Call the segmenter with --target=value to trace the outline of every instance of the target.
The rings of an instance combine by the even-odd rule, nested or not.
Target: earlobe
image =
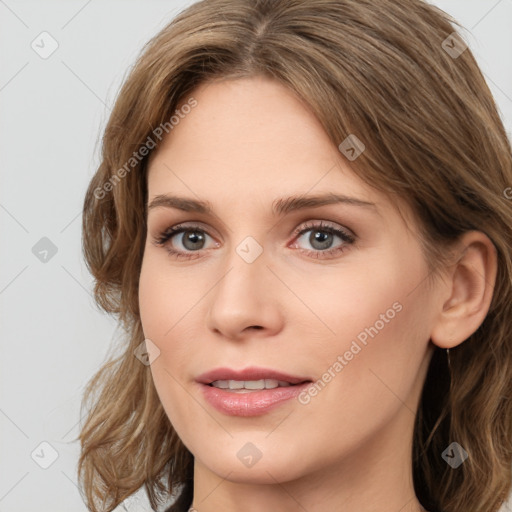
[[[452,348],[462,343],[477,330],[484,320],[488,312],[492,299],[497,271],[497,252],[492,242],[484,233],[477,231],[472,231],[464,234],[458,243],[456,253],[457,259],[446,274],[445,285],[447,284],[448,296],[441,297],[439,310],[431,334],[431,339],[434,344],[442,348]]]

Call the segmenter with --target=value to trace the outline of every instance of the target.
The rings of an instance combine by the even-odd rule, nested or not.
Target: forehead
[[[181,101],[181,106],[192,96],[198,104],[182,115],[179,121],[166,136],[150,160],[149,169],[150,177],[155,169],[165,170],[165,164],[176,171],[185,169],[191,180],[205,180],[212,185],[221,179],[230,183],[244,181],[249,186],[270,186],[269,177],[272,182],[283,183],[294,181],[299,185],[310,188],[318,181],[340,172],[348,176],[351,171],[315,116],[294,93],[276,81],[261,77],[226,80],[203,84]],[[163,172],[164,178],[177,179],[172,172]],[[353,174],[351,181],[355,182],[359,180]],[[330,172],[336,166],[337,172]]]
[[[307,106],[290,90],[276,81],[261,77],[255,77],[232,80],[224,80],[203,84],[190,94],[198,104],[186,114],[182,114],[182,118],[164,139],[159,150],[177,149],[181,152],[220,158],[224,155],[243,160],[249,165],[251,161],[266,162],[280,162],[283,158],[329,158],[333,152],[333,145],[320,123]],[[182,98],[181,104],[185,103],[187,98]]]
[[[382,213],[395,207],[382,193],[366,184],[353,172],[349,162],[330,139],[313,112],[290,90],[275,80],[259,76],[232,80],[221,80],[202,84],[181,100],[178,109],[192,98],[198,103],[193,108],[182,111],[179,121],[165,137],[151,157],[148,170],[148,203],[157,195],[169,193],[209,201],[215,208],[224,205],[246,207],[255,203],[260,205],[278,198],[295,195],[313,195],[333,193],[355,197],[363,201],[375,203]]]

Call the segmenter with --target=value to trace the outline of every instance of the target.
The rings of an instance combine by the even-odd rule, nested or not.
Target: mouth
[[[233,392],[243,393],[260,390],[273,389],[280,387],[286,387],[295,386],[309,381],[304,381],[299,383],[293,384],[287,381],[272,379],[261,379],[259,380],[250,380],[246,381],[238,380],[217,380],[208,384],[209,386],[228,391]]]
[[[240,370],[235,370],[227,368],[218,368],[205,373],[196,379],[201,386],[203,396],[206,402],[220,412],[229,416],[235,416],[246,417],[263,415],[286,403],[290,403],[314,381],[308,377],[293,376],[276,370],[253,367]]]
[[[228,368],[218,368],[205,373],[201,375],[196,379],[199,383],[223,390],[242,393],[294,386],[312,382],[312,378],[306,377],[294,376],[277,370],[254,367],[250,367],[242,370],[236,370]]]

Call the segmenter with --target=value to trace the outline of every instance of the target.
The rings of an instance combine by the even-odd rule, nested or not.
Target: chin
[[[304,462],[301,458],[301,453],[297,450],[288,456],[278,453],[275,448],[270,448],[261,443],[256,443],[259,448],[259,455],[256,446],[245,440],[241,442],[236,442],[228,447],[215,446],[213,450],[211,446],[207,447],[208,453],[196,456],[196,463],[199,459],[210,471],[229,481],[239,483],[272,484],[293,480],[301,476],[304,469],[300,464]]]

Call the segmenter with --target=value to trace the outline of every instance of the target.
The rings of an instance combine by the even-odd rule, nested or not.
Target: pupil
[[[204,236],[201,234],[197,232],[193,231],[187,231],[183,241],[183,245],[187,248],[192,250],[197,249],[197,245],[195,245],[199,242],[204,242]]]
[[[324,249],[328,248],[331,244],[333,235],[330,233],[320,231],[312,232],[310,237],[310,241],[311,245],[317,249]]]

